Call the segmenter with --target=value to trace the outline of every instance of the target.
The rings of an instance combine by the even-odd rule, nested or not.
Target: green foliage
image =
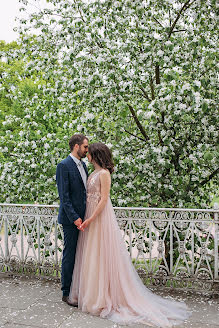
[[[145,0],[141,2],[133,0],[111,1],[75,2],[48,0],[49,7],[21,20],[20,28],[21,38],[19,44],[1,45],[1,58],[6,57],[7,61],[1,63],[0,118],[1,128],[1,178],[0,183],[1,201],[15,202],[34,201],[45,203],[53,203],[57,201],[57,193],[55,183],[55,169],[58,162],[68,155],[68,139],[73,133],[82,132],[89,136],[91,142],[98,140],[107,143],[112,149],[117,170],[113,175],[112,199],[115,205],[174,207],[178,206],[193,207],[209,207],[218,179],[218,123],[216,91],[217,79],[216,63],[217,57],[216,49],[217,35],[216,5],[214,1],[188,1],[186,6],[182,1]],[[24,3],[24,8],[28,10],[28,4]],[[36,35],[31,35],[32,29]]]

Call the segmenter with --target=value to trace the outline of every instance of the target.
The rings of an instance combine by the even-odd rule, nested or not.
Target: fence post
[[[58,223],[56,218],[54,219],[55,233],[55,242],[54,240],[55,244],[55,263],[56,275],[58,278],[58,232],[57,225]]]
[[[214,276],[215,280],[218,280],[219,276],[218,275],[219,268],[218,255],[219,257],[218,250],[219,232],[219,223],[218,212],[215,212],[214,215],[215,233],[214,253],[214,259],[215,257],[214,266]],[[218,209],[218,207],[219,207],[217,203],[214,204],[214,209]]]
[[[5,262],[6,264],[9,260],[9,255],[8,240],[8,221],[7,216],[5,216],[4,221],[4,234],[5,250]]]

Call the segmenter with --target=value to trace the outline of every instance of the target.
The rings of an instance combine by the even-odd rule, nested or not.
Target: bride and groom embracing
[[[61,277],[63,300],[69,305],[76,306],[84,312],[105,318],[120,324],[130,324],[141,323],[155,327],[170,327],[179,324],[189,316],[189,312],[185,304],[174,300],[166,299],[154,294],[145,287],[134,268],[120,232],[110,198],[111,175],[114,167],[111,152],[104,143],[94,143],[88,146],[88,138],[80,133],[70,137],[69,143],[71,154],[57,165],[56,177],[60,201],[58,221],[63,226],[64,242]],[[89,177],[85,163],[81,159],[87,155],[89,162],[93,164],[94,170]]]

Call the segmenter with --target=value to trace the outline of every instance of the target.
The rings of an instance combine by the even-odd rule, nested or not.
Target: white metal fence
[[[121,208],[115,207],[115,212],[123,236],[134,265],[145,284],[162,285],[167,287],[200,289],[206,291],[219,287],[219,253],[218,249],[219,243],[219,210],[163,208]],[[39,276],[48,276],[52,278],[59,278],[63,240],[62,228],[57,223],[58,206],[4,204],[0,204],[0,272],[8,272],[26,274],[33,274]]]

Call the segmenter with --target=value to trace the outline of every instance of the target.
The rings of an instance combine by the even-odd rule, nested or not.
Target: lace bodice
[[[101,187],[100,182],[99,175],[101,171],[102,170],[98,170],[100,171],[92,172],[88,179],[87,186],[87,202],[98,202],[100,201],[101,193]]]

